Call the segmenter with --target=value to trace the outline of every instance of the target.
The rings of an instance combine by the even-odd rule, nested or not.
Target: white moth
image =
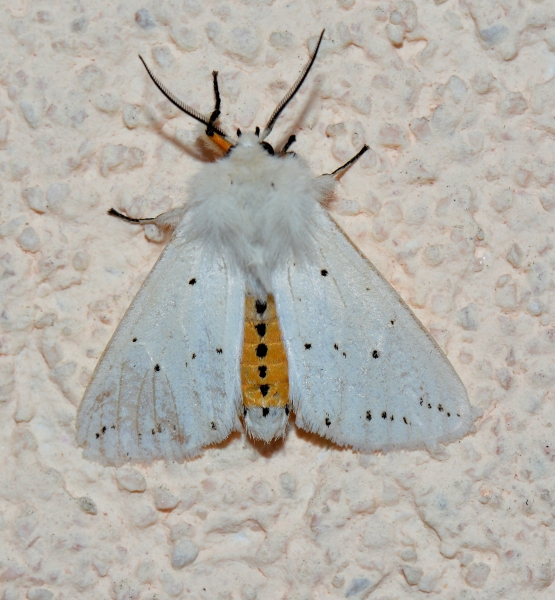
[[[77,439],[87,458],[112,465],[161,459],[180,461],[199,454],[202,448],[222,441],[243,422],[250,436],[267,442],[285,435],[290,409],[295,412],[297,426],[323,436],[340,445],[363,451],[424,448],[457,440],[467,433],[478,413],[469,403],[466,390],[447,358],[409,308],[375,268],[354,246],[322,205],[338,176],[367,150],[366,146],[350,161],[330,175],[314,177],[305,161],[288,150],[295,136],[277,153],[265,140],[278,117],[303,82],[316,57],[323,32],[314,53],[295,84],[275,110],[264,132],[239,134],[235,142],[216,125],[220,104],[216,71],[214,75],[215,110],[208,119],[176,99],[145,66],[154,83],[171,102],[206,126],[206,133],[222,151],[221,158],[205,165],[190,181],[187,204],[153,219],[137,220],[109,211],[131,222],[150,223],[173,230],[172,237],[118,327],[99,362],[81,404],[77,419]]]

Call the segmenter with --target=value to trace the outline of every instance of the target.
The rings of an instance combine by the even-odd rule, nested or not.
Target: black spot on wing
[[[337,344],[334,344],[334,349],[337,350],[339,349]]]
[[[380,354],[378,350],[374,350],[372,353],[373,358],[375,359],[379,358]]]
[[[264,323],[257,323],[259,324],[255,325],[255,328],[257,332],[260,337],[264,337],[266,334],[266,324]]]
[[[267,396],[270,386],[266,384],[264,384],[259,387],[262,396],[265,397]]]
[[[196,284],[196,278],[193,278],[189,280],[189,285],[193,286],[194,285]]]
[[[387,413],[385,410],[381,415],[382,419],[387,419]]]
[[[211,426],[212,430],[216,430],[217,429],[215,423],[213,422],[211,422]]]
[[[309,350],[312,346],[310,343],[305,343],[305,349]]]
[[[270,410],[269,408],[265,407],[264,409],[263,407],[262,413],[263,417],[265,417],[269,414]]]
[[[328,271],[326,269],[322,269],[321,272],[320,272],[323,277],[326,277],[328,275]]]
[[[372,419],[372,415],[370,410],[369,409],[366,413],[366,419],[369,421],[373,420]]]
[[[136,342],[137,340],[137,338],[133,338],[132,341],[132,342]]]
[[[196,354],[194,352],[191,357],[193,360],[196,358]]]
[[[259,377],[262,379],[266,378],[267,374],[267,366],[263,365],[259,366],[258,367]]]
[[[330,419],[328,418],[330,417],[326,417],[325,419],[325,423],[328,428],[330,427],[331,423]]]
[[[160,365],[158,364],[156,364],[154,368],[154,370],[158,372],[159,370],[160,372]]]
[[[222,354],[223,353],[223,349],[219,348],[217,348],[216,351],[218,354]]]

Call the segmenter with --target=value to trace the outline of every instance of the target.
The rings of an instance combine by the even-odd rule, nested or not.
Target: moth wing
[[[446,443],[460,438],[467,433],[476,416],[464,386],[443,352],[398,294],[367,259],[355,248],[323,208],[318,207],[316,240],[318,248],[317,264],[292,264],[275,274],[273,283],[276,306],[289,362],[290,393],[298,426],[326,437],[338,444],[365,451],[434,447],[438,442]]]
[[[212,260],[197,244],[175,239],[170,241],[134,299],[111,339],[94,372],[79,409],[77,419],[77,442],[84,447],[84,457],[106,464],[119,465],[125,462],[147,462],[160,458],[179,461],[198,454],[203,446],[222,441],[233,430],[239,429],[238,408],[241,398],[239,370],[243,331],[245,283],[240,275],[230,272],[223,260]]]

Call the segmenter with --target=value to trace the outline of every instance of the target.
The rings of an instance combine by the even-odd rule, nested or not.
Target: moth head
[[[267,142],[259,139],[260,133],[260,128],[256,127],[254,134],[252,133],[247,133],[243,134],[240,129],[237,129],[237,139],[236,146],[243,147],[253,147],[260,146],[264,150],[270,155],[275,155],[274,148]]]

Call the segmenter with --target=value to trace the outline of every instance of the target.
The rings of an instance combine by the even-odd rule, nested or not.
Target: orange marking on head
[[[216,133],[214,133],[210,138],[213,143],[217,146],[226,154],[233,145],[230,141],[224,138]]]

